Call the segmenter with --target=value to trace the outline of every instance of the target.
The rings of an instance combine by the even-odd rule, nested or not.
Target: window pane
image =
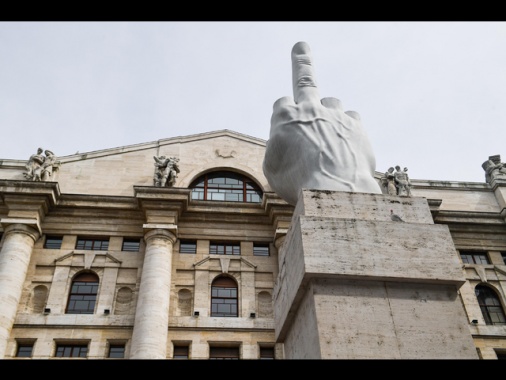
[[[187,346],[174,346],[174,354],[173,359],[189,359],[189,347]]]
[[[240,358],[239,355],[239,347],[210,347],[210,359],[215,360],[237,360]]]
[[[86,357],[87,353],[87,345],[58,345],[56,349],[55,356],[58,357]]]
[[[44,244],[44,248],[47,249],[60,249],[61,247],[63,237],[61,236],[47,236]]]
[[[180,244],[180,248],[179,252],[181,253],[185,253],[192,254],[196,253],[196,242],[194,241],[181,241]]]
[[[108,239],[88,239],[78,238],[77,242],[76,243],[76,249],[89,250],[106,250],[108,249],[109,241]]]
[[[262,192],[256,184],[245,176],[230,172],[220,171],[201,176],[190,185],[192,192],[192,199],[197,199],[219,201],[244,202],[254,202],[261,203]],[[198,191],[204,191],[203,195],[195,193]],[[247,182],[247,191],[246,189],[245,182]]]
[[[123,240],[122,251],[137,252],[139,252],[140,248],[140,238],[136,239],[125,239]]]
[[[31,357],[32,355],[33,348],[33,344],[18,344],[17,353],[16,352],[16,357]]]
[[[124,358],[125,348],[125,346],[123,345],[110,345],[109,349],[109,353],[108,357],[111,358]]]
[[[260,359],[265,360],[269,359],[272,360],[274,359],[274,347],[260,347]]]
[[[253,254],[256,256],[269,256],[269,245],[265,245],[255,244],[253,248]]]

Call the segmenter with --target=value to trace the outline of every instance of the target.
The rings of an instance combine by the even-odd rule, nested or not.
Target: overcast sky
[[[377,171],[384,172],[391,166],[408,167],[411,179],[485,182],[481,165],[489,156],[498,154],[506,162],[506,22],[0,22],[0,159],[27,159],[40,147],[51,150],[59,157],[176,137],[227,129],[261,139],[268,140],[273,103],[280,97],[292,95],[290,50],[297,41],[306,41],[310,46],[320,95],[339,98],[345,110],[358,111],[373,146]]]

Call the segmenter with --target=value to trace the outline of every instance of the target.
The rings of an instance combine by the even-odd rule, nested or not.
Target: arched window
[[[475,288],[475,293],[477,297],[479,305],[486,323],[488,325],[502,325],[506,324],[506,318],[501,304],[499,298],[493,289],[487,286],[477,285]]]
[[[211,295],[211,316],[218,317],[238,317],[238,291],[237,284],[231,277],[221,276],[215,279],[212,284]]]
[[[192,199],[201,200],[240,202],[244,202],[261,203],[263,192],[256,183],[247,177],[237,173],[225,171],[217,171],[202,175],[190,184],[192,191]]]
[[[81,273],[73,279],[68,301],[66,312],[68,314],[93,314],[95,307],[98,292],[99,280],[98,276],[93,273]]]

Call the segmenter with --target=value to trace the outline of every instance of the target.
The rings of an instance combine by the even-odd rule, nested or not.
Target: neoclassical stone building
[[[484,181],[478,183],[437,181],[412,179],[407,193],[396,195],[383,171],[375,174],[384,194],[364,194],[303,190],[296,206],[290,205],[273,192],[262,171],[266,141],[227,130],[223,130],[61,157],[41,149],[29,160],[0,159],[0,359],[92,358],[159,359],[288,359],[297,358],[342,359],[382,358],[386,359],[433,358],[496,359],[506,358],[506,176],[490,167],[501,162],[499,156],[484,157]]]

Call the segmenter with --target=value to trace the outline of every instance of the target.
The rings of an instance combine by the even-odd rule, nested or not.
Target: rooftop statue
[[[44,150],[39,147],[36,154],[31,155],[25,166],[26,170],[23,174],[27,180],[38,181],[49,181],[53,180],[53,172],[59,167],[60,163],[55,156],[53,152],[49,150]],[[45,155],[42,154],[43,150]]]
[[[158,157],[153,155],[155,161],[154,186],[159,187],[173,187],[176,181],[177,175],[180,171],[178,164],[180,158],[172,157],[167,157],[163,155]]]
[[[376,163],[372,147],[362,126],[358,113],[351,111],[343,111],[340,100],[328,97],[320,99],[311,58],[309,45],[304,42],[297,42],[291,51],[292,67],[293,98],[289,97],[280,98],[274,103],[269,140],[267,141],[263,167],[264,173],[272,189],[288,203],[295,205],[301,189],[312,189],[382,194],[380,186],[374,177]]]
[[[501,162],[501,156],[497,154],[497,155],[493,156],[489,156],[487,161],[484,162],[481,166],[485,172],[485,180],[488,184],[493,180],[506,180],[506,163]]]

